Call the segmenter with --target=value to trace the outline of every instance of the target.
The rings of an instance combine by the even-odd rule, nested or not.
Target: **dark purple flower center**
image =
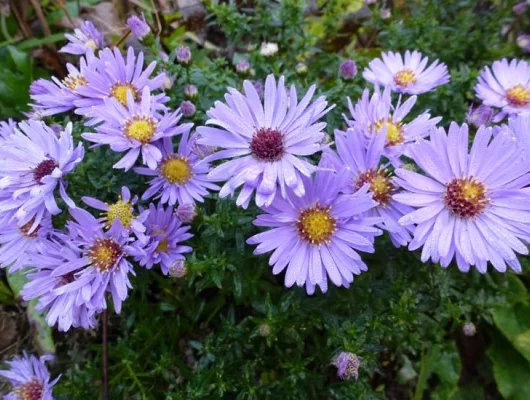
[[[19,386],[14,389],[14,392],[19,400],[42,400],[43,392],[43,385],[38,379],[34,379],[24,384]]]
[[[36,168],[33,171],[33,177],[34,181],[40,184],[42,179],[46,176],[50,175],[53,171],[58,165],[56,161],[51,159],[47,159],[38,164]]]
[[[486,189],[484,185],[475,178],[471,177],[465,177],[461,178],[454,178],[447,184],[443,199],[445,204],[451,213],[460,218],[466,219],[470,219],[482,213],[489,203],[486,193]]]
[[[57,287],[58,287],[66,285],[75,281],[75,271],[71,272],[70,272],[60,277],[59,282],[58,280]]]
[[[260,128],[254,135],[250,144],[251,151],[255,158],[261,161],[265,161],[272,162],[280,160],[285,152],[285,148],[282,134],[278,131],[270,128]]]
[[[88,254],[91,260],[93,265],[101,272],[107,272],[111,270],[115,267],[116,263],[123,253],[121,246],[112,239],[97,239],[95,243],[89,248]]]

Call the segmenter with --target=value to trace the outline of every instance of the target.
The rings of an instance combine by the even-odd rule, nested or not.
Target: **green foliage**
[[[527,399],[530,374],[530,316],[528,260],[524,260],[523,276],[493,272],[461,274],[454,265],[444,270],[438,265],[422,264],[417,253],[394,248],[388,237],[378,238],[376,253],[365,257],[370,271],[359,276],[349,289],[330,287],[328,293],[307,296],[303,288],[284,289],[282,276],[273,276],[266,256],[254,256],[246,239],[259,231],[251,223],[258,211],[253,205],[246,210],[236,207],[233,199],[220,200],[214,193],[207,198],[192,226],[193,237],[189,242],[194,250],[187,260],[188,274],[185,279],[174,279],[137,267],[130,294],[120,315],[110,315],[110,382],[112,399],[449,399],[453,400],[493,398]],[[346,128],[341,113],[347,113],[346,96],[357,99],[366,85],[360,73],[353,81],[341,81],[337,67],[345,58],[354,58],[360,71],[383,50],[417,49],[448,64],[452,81],[434,92],[420,96],[414,113],[429,108],[432,116],[443,116],[442,125],[464,120],[479,70],[496,58],[520,56],[512,38],[516,29],[520,28],[511,9],[515,1],[429,0],[395,1],[391,20],[382,20],[377,5],[358,11],[362,1],[316,1],[316,10],[311,10],[303,0],[208,2],[207,26],[216,31],[202,47],[194,46],[191,66],[176,65],[174,49],[189,37],[183,25],[159,39],[169,52],[169,62],[163,62],[151,47],[146,57],[177,78],[168,93],[171,107],[177,107],[184,98],[183,87],[190,82],[198,86],[197,113],[190,121],[203,125],[208,108],[223,97],[227,87],[241,88],[244,77],[237,75],[233,65],[244,58],[253,68],[252,80],[262,79],[269,73],[283,74],[302,93],[313,83],[335,108],[326,118],[328,132]],[[53,371],[63,374],[54,394],[60,399],[93,399],[101,395],[102,346],[98,330],[91,332],[73,331],[55,334],[58,362]],[[87,150],[85,161],[68,177],[68,192],[78,205],[84,194],[113,203],[124,184],[138,195],[146,189],[144,177],[111,169],[119,156],[105,147]],[[0,108],[3,119],[26,110],[28,84],[43,73],[22,44],[0,47]],[[358,382],[339,381],[331,362],[340,351],[354,352],[361,360]],[[267,58],[258,53],[262,41],[278,42],[279,54]],[[461,326],[469,320],[477,326],[477,336],[464,338]],[[76,116],[71,116],[77,141],[85,128]],[[12,302],[8,289],[0,282],[0,303]],[[53,223],[61,227],[67,217],[63,212]],[[306,72],[295,70],[302,61],[308,68]],[[53,121],[63,124],[68,121],[59,115]],[[41,41],[56,41],[56,35]]]

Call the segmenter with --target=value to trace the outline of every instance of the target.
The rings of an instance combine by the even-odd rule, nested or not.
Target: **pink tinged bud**
[[[477,332],[476,327],[472,322],[468,322],[464,324],[463,328],[463,332],[465,336],[474,336],[476,333]]]
[[[182,278],[186,276],[187,272],[187,268],[185,264],[185,260],[176,260],[169,268],[169,276],[175,278]]]
[[[391,12],[391,10],[387,8],[388,9],[382,9],[380,13],[380,18],[384,20],[390,19],[392,15]]]
[[[191,57],[192,57],[190,48],[186,46],[181,46],[177,49],[176,58],[178,63],[186,65],[190,63],[191,61]]]
[[[527,5],[528,5],[526,1],[522,1],[517,4],[512,8],[513,12],[519,15],[523,14],[526,10]]]
[[[182,115],[186,117],[190,117],[194,115],[196,111],[196,107],[195,106],[192,102],[188,101],[182,101],[180,105],[180,109],[182,113]]]
[[[192,84],[185,85],[184,92],[185,96],[191,99],[197,97],[198,91],[198,90],[196,86]]]
[[[494,110],[490,107],[485,105],[481,105],[475,109],[471,105],[468,111],[467,118],[468,124],[472,125],[478,128],[482,125],[486,126],[490,124],[494,118],[495,114]]]
[[[250,64],[245,60],[241,60],[243,61],[238,62],[235,67],[236,68],[236,72],[240,74],[246,74],[248,73],[250,68]]]
[[[345,80],[349,80],[354,78],[358,72],[356,64],[353,60],[350,59],[345,61],[340,64],[339,70],[341,77]]]
[[[178,206],[176,212],[177,217],[185,224],[187,224],[191,223],[196,216],[197,215],[196,208],[194,204],[184,204]]]

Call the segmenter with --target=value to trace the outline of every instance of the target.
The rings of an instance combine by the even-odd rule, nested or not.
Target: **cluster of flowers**
[[[387,53],[372,61],[362,75],[376,87],[371,95],[367,88],[355,105],[350,100],[346,131],[335,130],[335,151],[326,141],[324,117],[331,109],[323,95],[312,101],[317,88],[313,85],[300,100],[295,86],[287,87],[283,77],[268,76],[261,94],[250,81],[243,82],[243,91],[229,88],[223,102],[219,101],[207,112],[208,122],[191,133],[192,123],[181,123],[182,111],[167,108],[168,97],[161,91],[167,78],[154,61],[145,68],[143,54],[128,49],[125,59],[118,49],[103,48],[105,38],[87,21],[62,50],[80,56],[79,67],[69,64],[66,79],[38,80],[30,87],[35,117],[72,111],[85,118],[85,126],[92,129],[81,136],[96,146],[108,145],[114,152],[125,153],[113,168],[133,171],[152,178],[141,200],[156,199],[146,209],[136,205],[137,199],[126,187],[113,205],[85,196],[83,203],[102,212],[100,219],[77,207],[67,194],[66,176],[84,160],[83,145],[74,145],[71,125],[57,131],[38,120],[2,123],[0,130],[0,221],[0,265],[13,272],[31,266],[22,294],[25,300],[39,298],[38,308],[46,313],[47,322],[65,331],[72,327],[92,328],[96,323],[96,315],[106,309],[108,292],[118,313],[129,292],[133,260],[147,269],[158,263],[164,274],[182,276],[184,255],[192,249],[181,243],[192,236],[187,225],[194,216],[195,204],[211,191],[219,190],[219,198],[237,194],[236,205],[247,208],[252,199],[263,212],[253,223],[268,229],[248,239],[249,244],[257,245],[255,254],[272,253],[269,261],[275,275],[285,270],[285,286],[304,286],[311,295],[317,288],[326,293],[329,283],[347,287],[367,267],[358,252],[374,252],[374,238],[387,231],[393,244],[414,250],[422,247],[421,260],[438,262],[445,268],[454,260],[462,272],[474,266],[484,274],[489,262],[499,271],[522,269],[515,254],[527,254],[530,240],[530,170],[529,144],[530,68],[526,62],[502,60],[483,70],[475,91],[491,114],[476,132],[470,152],[468,126],[452,123],[447,131],[436,126],[441,118],[432,118],[428,110],[409,118],[418,96],[450,81],[446,65],[437,61],[430,64],[419,52]],[[57,190],[72,217],[63,231],[52,228],[52,216],[62,212],[56,201]],[[148,40],[151,31],[143,18],[133,17],[128,24],[139,40]],[[357,375],[358,360],[346,357],[336,363],[354,365],[345,369],[349,378]],[[345,79],[353,78],[357,66],[349,60],[340,67]],[[485,127],[493,118],[498,122],[506,115],[513,116],[507,125]],[[180,48],[177,55],[183,63],[190,63],[190,49]],[[475,122],[484,119],[484,109],[471,111]],[[323,155],[316,165],[309,157],[322,151]],[[495,118],[489,106],[501,109]],[[181,137],[175,150],[172,138]]]

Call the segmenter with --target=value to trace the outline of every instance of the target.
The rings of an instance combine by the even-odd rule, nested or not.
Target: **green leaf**
[[[57,33],[41,38],[32,38],[19,43],[17,47],[20,50],[27,50],[47,44],[54,43],[65,40],[64,33]]]
[[[493,310],[492,313],[495,324],[504,335],[527,360],[530,361],[530,305],[526,303],[520,303],[515,305],[512,307],[500,307]]]
[[[487,353],[493,364],[493,370],[498,389],[503,396],[505,400],[526,400],[530,398],[530,385],[527,384],[530,382],[530,363],[518,352],[513,347],[501,334],[493,333],[492,343]]]

